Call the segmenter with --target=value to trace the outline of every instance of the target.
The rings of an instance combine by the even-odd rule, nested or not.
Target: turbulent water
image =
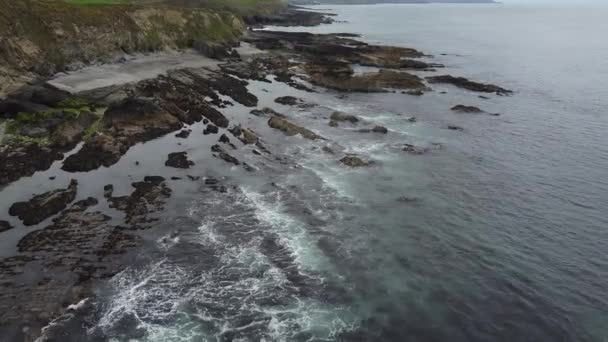
[[[434,91],[421,97],[398,94],[365,94],[342,97],[332,93],[311,94],[288,88],[283,84],[251,82],[250,88],[261,100],[260,107],[270,105],[336,143],[329,144],[340,154],[352,151],[376,162],[372,168],[348,169],[336,161],[336,157],[319,151],[326,143],[286,137],[266,127],[265,120],[251,118],[248,126],[261,133],[273,155],[261,164],[248,155],[238,156],[260,169],[252,175],[232,168],[196,148],[204,143],[198,135],[183,142],[202,176],[221,177],[223,189],[175,182],[171,213],[156,236],[148,236],[149,246],[134,258],[134,264],[108,282],[101,291],[96,313],[97,328],[88,334],[102,334],[118,341],[412,341],[606,341],[608,337],[608,93],[607,10],[600,8],[559,8],[494,5],[383,5],[373,6],[330,7],[342,22],[312,29],[316,32],[355,32],[370,42],[414,47],[436,56],[432,60],[449,66],[440,72],[490,82],[515,90],[514,96],[491,96],[488,100],[450,86],[433,85]],[[162,163],[167,153],[176,149],[173,135],[133,148],[117,166],[84,177],[108,177],[121,173],[153,172],[127,169],[134,159]],[[344,111],[390,129],[387,135],[364,134],[327,126],[327,116],[334,110]],[[297,95],[322,107],[295,110],[272,103],[275,96]],[[475,105],[502,116],[451,113],[455,104]],[[405,143],[430,148],[426,155],[411,155],[401,150]],[[247,109],[237,105],[224,110],[229,118],[247,117]],[[463,132],[446,129],[451,123],[465,128]]]

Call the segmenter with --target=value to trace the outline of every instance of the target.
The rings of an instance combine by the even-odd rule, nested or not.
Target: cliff
[[[203,42],[229,43],[237,40],[246,27],[238,13],[209,8],[177,6],[173,4],[139,4],[83,5],[58,1],[36,0],[0,0],[0,96],[33,78],[50,76],[55,73],[91,63],[108,61],[126,53],[144,52],[158,50],[187,48]]]

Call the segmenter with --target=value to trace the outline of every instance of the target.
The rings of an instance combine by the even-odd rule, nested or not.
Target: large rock
[[[350,92],[385,92],[391,89],[427,89],[421,78],[415,75],[404,72],[400,72],[382,69],[378,72],[373,72],[359,75],[340,77],[329,76],[324,73],[312,73],[310,81],[314,84],[339,91]]]
[[[311,131],[303,127],[294,124],[290,122],[285,119],[274,116],[268,121],[268,125],[272,128],[280,130],[289,136],[293,136],[299,134],[305,138],[310,140],[323,139],[322,137]]]
[[[351,167],[362,167],[369,166],[372,164],[369,162],[365,161],[358,157],[354,155],[347,155],[340,160],[343,164],[348,166]]]
[[[451,108],[452,111],[463,113],[481,113],[483,112],[480,108],[473,106],[460,105],[462,104],[458,105],[457,105]]]
[[[28,226],[37,224],[54,215],[66,208],[68,204],[74,200],[77,192],[77,186],[78,184],[76,180],[72,180],[66,189],[62,189],[51,191],[41,194],[35,196],[27,202],[20,202],[14,203],[10,208],[8,213],[12,216],[16,216],[23,221],[24,225]]]
[[[513,91],[491,84],[485,84],[471,81],[463,77],[456,77],[449,75],[442,75],[438,76],[427,77],[427,80],[431,83],[442,83],[451,84],[457,87],[477,92],[495,93],[501,95],[511,94]]]
[[[294,106],[302,102],[302,100],[298,98],[291,96],[282,96],[284,97],[279,97],[274,100],[277,103],[290,106]]]
[[[240,161],[236,158],[229,154],[220,146],[216,144],[211,147],[211,151],[214,152],[213,156],[217,158],[221,159],[229,163],[236,165],[240,165]]]
[[[96,134],[88,140],[78,152],[67,157],[64,161],[61,169],[68,172],[84,172],[94,170],[102,166],[108,167],[116,163],[127,150],[128,146],[122,143],[111,135],[105,134]]]
[[[353,115],[338,111],[334,111],[330,117],[331,122],[332,121],[341,122],[351,122],[349,123],[355,124],[359,122],[359,118]]]
[[[178,118],[148,99],[138,98],[127,98],[119,102],[113,103],[106,111],[100,123],[99,132],[86,142],[80,150],[65,160],[62,169],[69,172],[81,172],[93,170],[103,165],[107,167],[115,164],[128,149],[137,143],[154,139],[181,128],[182,124]]]
[[[194,162],[188,160],[187,156],[187,152],[176,152],[168,154],[168,159],[165,163],[165,165],[170,167],[186,169],[189,168],[194,165]]]
[[[63,154],[50,148],[33,143],[26,143],[19,145],[0,145],[0,186],[10,183],[17,180],[22,177],[28,177],[34,174],[35,172],[49,169],[54,162],[63,158]]]

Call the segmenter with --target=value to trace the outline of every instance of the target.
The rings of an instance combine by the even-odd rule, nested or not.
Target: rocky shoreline
[[[338,152],[330,147],[331,137],[323,136],[271,108],[258,108],[259,99],[246,88],[251,81],[270,83],[271,79],[288,87],[311,92],[334,91],[341,93],[393,92],[405,96],[419,96],[432,91],[432,84],[447,83],[474,92],[508,95],[510,91],[501,87],[447,75],[424,78],[414,72],[435,70],[444,66],[419,60],[426,55],[414,49],[366,44],[351,34],[318,34],[250,30],[240,40],[264,52],[241,57],[235,48],[237,44],[216,46],[205,54],[222,60],[218,68],[206,67],[174,70],[154,78],[104,89],[103,101],[92,92],[74,94],[58,89],[43,81],[28,85],[0,100],[0,110],[4,120],[4,140],[0,150],[0,188],[58,164],[67,174],[79,174],[114,165],[135,146],[171,134],[184,138],[196,134],[214,138],[208,148],[214,157],[224,161],[227,168],[236,167],[254,173],[257,168],[241,160],[235,152],[248,148],[256,156],[274,156],[258,132],[251,128],[251,120],[259,121],[296,144],[300,138],[329,143],[321,149],[347,168],[370,167],[376,163],[360,156]],[[124,257],[142,245],[141,231],[152,230],[173,193],[164,174],[147,176],[132,183],[127,195],[115,197],[116,187],[110,183],[96,190],[99,196],[77,200],[79,185],[76,180],[54,190],[37,194],[25,201],[12,204],[8,213],[0,213],[0,234],[39,224],[44,226],[25,235],[17,244],[18,253],[0,260],[0,276],[3,280],[0,298],[0,335],[13,336],[15,340],[34,341],[41,333],[41,329],[54,319],[65,319],[69,305],[94,296],[93,290],[98,282],[111,277],[128,265]],[[318,13],[291,10],[285,13],[244,18],[249,25],[315,25],[332,22],[330,18]],[[346,126],[355,128],[361,133],[388,134],[387,127],[369,125],[359,118],[338,112],[331,115],[327,125],[334,127]],[[196,169],[187,152],[177,148],[166,157],[166,168]],[[252,110],[246,121],[232,121],[221,111],[235,102]],[[276,102],[287,107],[313,108],[314,104],[276,93]],[[193,184],[213,187],[221,192],[223,186],[213,178],[187,175]],[[100,210],[90,210],[102,201],[121,216],[112,218]],[[429,149],[407,144],[402,151],[415,155],[425,154]],[[454,108],[456,112],[471,113],[483,112],[479,108],[461,105]],[[36,279],[23,280],[33,269],[45,269]],[[378,69],[360,74],[355,72],[356,65]],[[199,122],[206,126],[201,132],[193,131],[188,126]],[[53,340],[52,329],[46,329],[46,340]]]

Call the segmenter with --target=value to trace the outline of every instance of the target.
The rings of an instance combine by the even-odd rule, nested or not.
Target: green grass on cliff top
[[[74,4],[83,5],[95,5],[128,4],[136,4],[140,5],[151,4],[158,4],[162,3],[170,5],[189,5],[197,7],[204,7],[216,9],[250,13],[259,11],[263,12],[281,5],[283,3],[287,2],[283,0],[63,0],[63,1]]]

